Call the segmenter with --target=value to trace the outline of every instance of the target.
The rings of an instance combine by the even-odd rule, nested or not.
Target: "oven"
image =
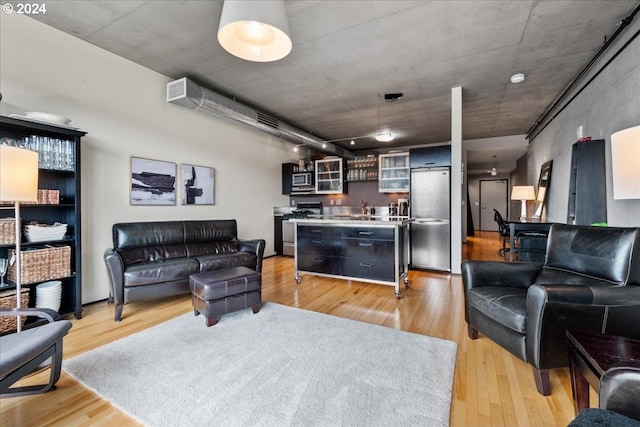
[[[295,227],[295,223],[291,222],[287,219],[283,219],[282,226],[283,251],[283,255],[293,257],[295,253],[294,233]]]
[[[316,202],[314,203],[298,203],[297,209],[288,214],[283,215],[282,226],[283,255],[293,257],[295,254],[295,223],[288,220],[291,218],[307,218],[311,215],[322,215],[322,202]]]

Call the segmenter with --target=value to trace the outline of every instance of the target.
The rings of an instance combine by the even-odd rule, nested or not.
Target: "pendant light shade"
[[[290,53],[292,46],[289,30],[289,26],[283,0],[260,0],[256,1],[244,0],[225,0],[223,6],[218,32],[218,40],[222,47],[233,55],[245,60],[257,62],[269,62],[281,59]]]

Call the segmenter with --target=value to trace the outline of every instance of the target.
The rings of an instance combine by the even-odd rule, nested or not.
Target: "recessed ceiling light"
[[[511,83],[515,83],[514,84],[523,82],[524,80],[525,82],[525,74],[523,73],[518,73],[513,75],[512,75],[510,79]]]
[[[352,139],[350,142],[351,145],[355,145],[355,141]]]

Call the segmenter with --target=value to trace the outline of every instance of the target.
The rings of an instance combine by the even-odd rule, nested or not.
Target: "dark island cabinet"
[[[389,228],[338,227],[317,225],[311,226],[298,225],[297,234],[298,269],[311,272],[365,279],[384,281],[394,281],[394,230]]]
[[[21,203],[20,209],[21,219],[21,229],[26,225],[33,222],[49,225],[57,223],[67,224],[67,231],[63,238],[54,240],[29,241],[23,232],[20,237],[22,257],[22,289],[29,289],[29,307],[35,307],[37,294],[36,287],[39,283],[50,280],[60,280],[62,284],[61,304],[58,313],[63,314],[73,314],[78,320],[82,316],[81,255],[80,143],[85,133],[69,126],[34,122],[12,117],[0,116],[0,143],[34,150],[39,153],[38,203]],[[49,268],[41,274],[41,281],[35,274],[28,275],[25,280],[25,270],[34,259],[39,263],[46,252],[44,249],[52,250],[49,259]],[[15,209],[12,201],[0,201],[0,219],[8,222],[15,218]],[[0,244],[0,258],[7,258],[15,249],[15,242]],[[15,284],[10,281],[8,289],[15,288]],[[39,259],[35,254],[43,254]]]
[[[298,226],[297,231],[297,240],[298,264],[300,269],[317,273],[336,275],[342,274],[340,253],[341,254],[340,230],[331,227],[313,226]]]

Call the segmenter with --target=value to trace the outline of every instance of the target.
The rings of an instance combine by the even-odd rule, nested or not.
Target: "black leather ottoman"
[[[256,314],[261,308],[261,274],[244,266],[204,272],[190,275],[189,280],[192,297],[192,303],[195,315],[204,314],[207,326],[212,326],[217,323],[219,316],[235,311],[250,307]]]

